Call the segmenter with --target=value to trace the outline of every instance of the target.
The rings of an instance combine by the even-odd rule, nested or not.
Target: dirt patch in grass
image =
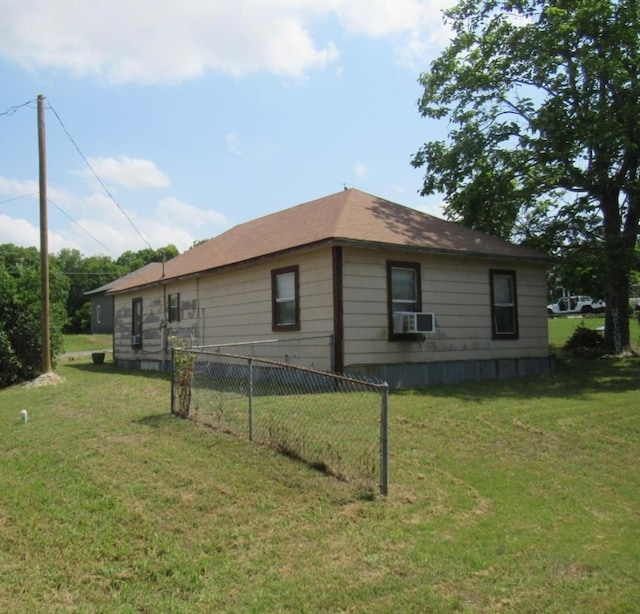
[[[43,374],[39,376],[33,380],[24,385],[28,388],[36,388],[44,386],[55,386],[63,382],[65,379],[53,372],[49,372]]]

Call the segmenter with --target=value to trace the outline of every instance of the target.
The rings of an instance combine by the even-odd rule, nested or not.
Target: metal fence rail
[[[312,466],[371,491],[377,488],[385,495],[388,491],[388,386],[383,383],[343,376],[295,365],[258,358],[196,348],[192,349],[174,349],[172,356],[172,413],[197,420],[219,430],[248,438],[255,442],[270,446],[285,454],[302,460]]]
[[[322,371],[333,371],[333,347],[334,339],[333,335],[318,335],[295,338],[279,339],[278,338],[255,341],[240,342],[202,346],[196,348],[209,352],[224,353],[244,356],[303,366]]]

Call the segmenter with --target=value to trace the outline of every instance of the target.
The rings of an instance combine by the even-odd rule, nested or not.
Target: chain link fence
[[[183,349],[175,348],[172,353],[172,395],[171,410],[173,414],[190,418],[224,432],[233,434],[267,446],[371,492],[377,489],[386,495],[388,490],[388,386],[384,383],[342,376],[301,366],[259,358],[200,348]]]
[[[334,339],[333,335],[318,335],[287,339],[271,339],[256,341],[240,342],[202,346],[197,346],[198,349],[210,352],[223,352],[231,354],[264,359],[290,364],[303,366],[322,371],[334,372],[333,357],[333,349]]]

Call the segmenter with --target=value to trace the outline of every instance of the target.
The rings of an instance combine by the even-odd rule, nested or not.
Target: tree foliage
[[[128,250],[115,260],[103,255],[85,257],[76,249],[62,249],[57,255],[52,255],[52,259],[68,279],[70,285],[66,303],[66,309],[68,317],[64,330],[68,333],[86,333],[90,331],[91,319],[90,304],[86,293],[102,286],[114,280],[151,262],[160,262],[168,260],[178,255],[179,251],[175,245],[171,244],[157,250],[146,248],[136,252]]]
[[[162,248],[155,250],[151,248],[146,248],[136,252],[126,251],[116,260],[116,264],[125,268],[128,273],[152,262],[161,262],[169,260],[179,255],[179,251],[175,245],[170,244]]]
[[[41,295],[40,264],[38,251],[34,248],[21,248],[10,244],[0,245],[0,388],[35,377],[41,372],[42,360]],[[50,267],[50,291],[51,337],[50,341],[52,357],[60,350],[62,338],[60,333],[66,317],[64,302],[68,288],[67,279],[54,267]]]
[[[69,280],[69,290],[66,300],[66,310],[68,318],[65,327],[65,333],[85,333],[90,331],[90,310],[86,292],[93,290],[114,280],[129,272],[125,267],[117,264],[107,256],[95,256],[85,257],[76,249],[62,249],[58,254],[52,255],[52,259]]]
[[[35,377],[40,374],[42,363],[41,295],[40,255],[38,249],[20,247],[10,244],[1,244],[0,249],[0,388]],[[176,246],[170,245],[158,250],[143,250],[139,252],[127,252],[116,262],[105,256],[84,257],[78,250],[65,249],[49,256],[49,287],[52,361],[62,348],[62,332],[81,333],[90,331],[90,302],[85,293],[106,284],[149,262],[158,261],[179,255]]]
[[[605,347],[620,352],[629,347],[628,303],[631,273],[635,264],[640,214],[640,108],[640,12],[638,0],[462,0],[445,14],[455,32],[451,43],[419,79],[425,90],[418,106],[424,117],[450,120],[448,139],[428,142],[414,155],[413,166],[426,168],[422,194],[445,193],[447,215],[474,228],[542,247],[558,255],[569,249],[570,261],[586,263],[581,280],[604,279],[607,302]]]

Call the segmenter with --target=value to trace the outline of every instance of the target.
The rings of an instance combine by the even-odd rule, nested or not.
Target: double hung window
[[[421,295],[421,275],[419,263],[387,261],[387,294],[389,325],[389,339],[405,339],[407,335],[399,336],[394,330],[394,314],[398,312],[420,312],[422,308]]]
[[[179,292],[174,294],[169,294],[168,299],[168,322],[180,322],[180,296]]]
[[[299,281],[299,269],[297,265],[289,267],[278,269],[272,271],[272,330],[277,331],[300,330]]]
[[[490,270],[492,330],[492,335],[493,339],[517,339],[519,335],[517,306],[516,277],[515,271],[501,270]]]
[[[132,317],[131,340],[131,345],[134,347],[142,347],[143,306],[142,298],[136,298],[132,300]]]

